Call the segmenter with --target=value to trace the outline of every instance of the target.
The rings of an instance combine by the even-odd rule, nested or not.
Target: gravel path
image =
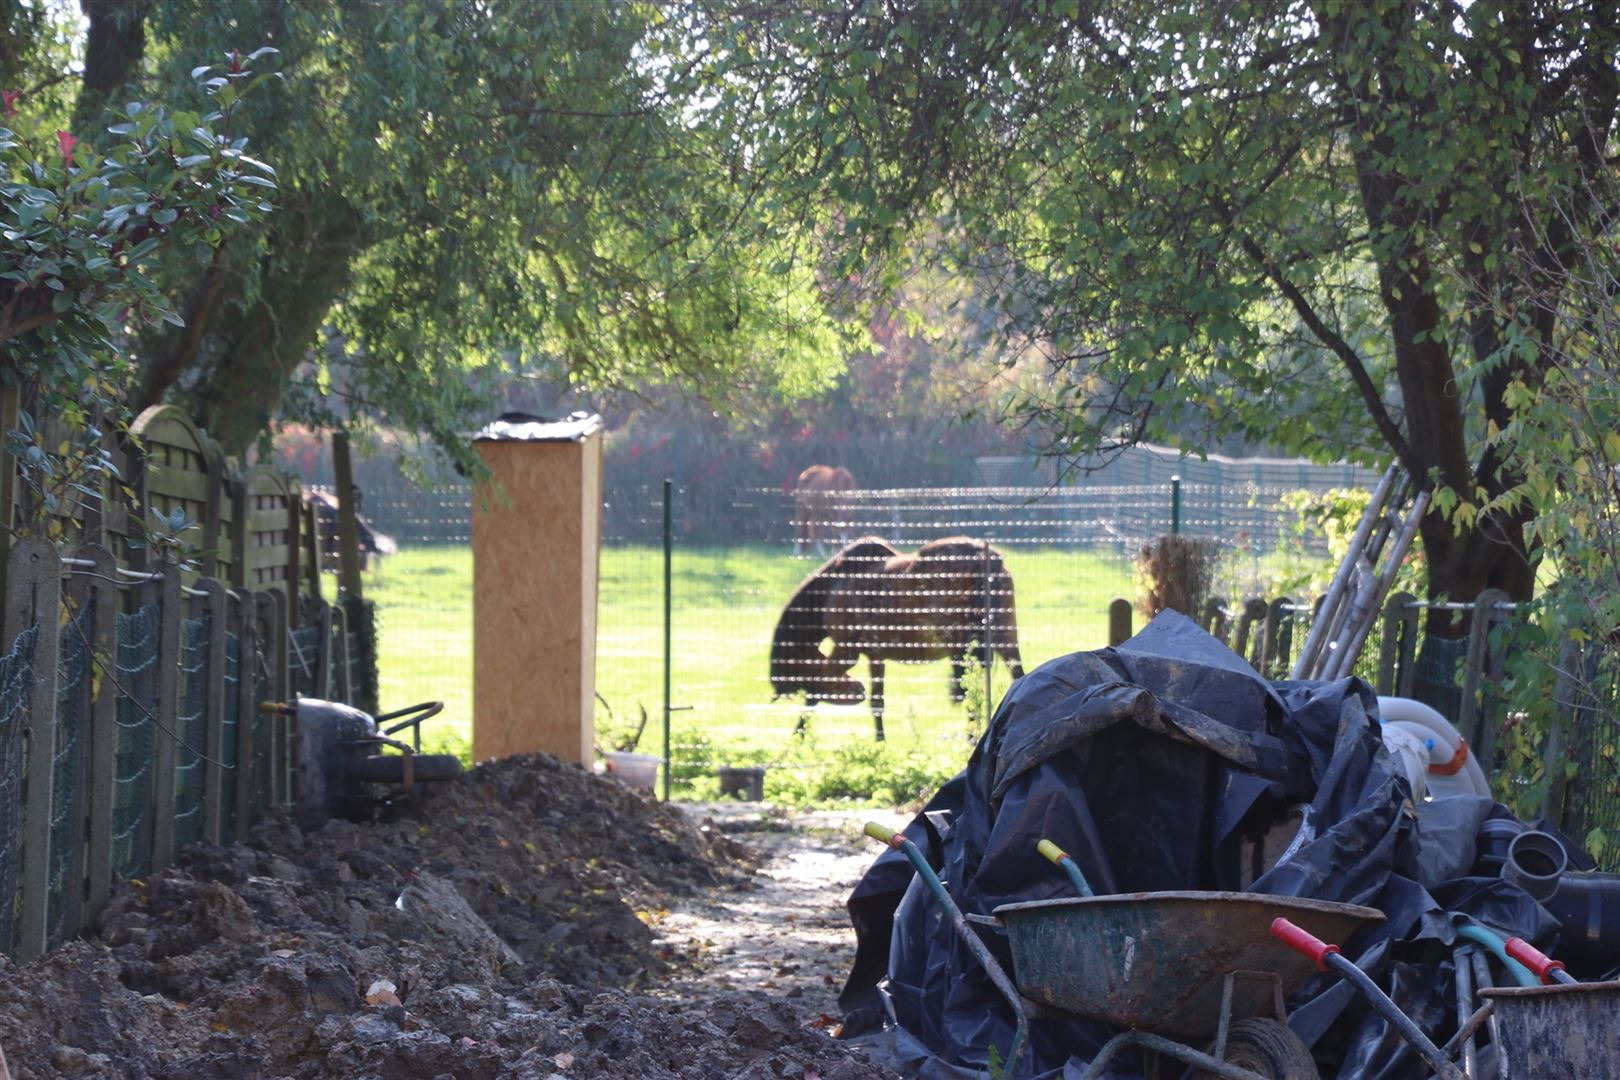
[[[695,968],[658,992],[684,999],[741,991],[788,999],[814,1024],[829,1026],[837,1022],[836,1000],[854,955],[855,938],[844,905],[850,891],[881,849],[860,831],[864,822],[873,819],[898,829],[910,816],[893,811],[791,811],[744,803],[681,805],[687,813],[759,854],[760,866],[750,879],[677,905],[672,911],[647,914],[664,947],[692,958]]]

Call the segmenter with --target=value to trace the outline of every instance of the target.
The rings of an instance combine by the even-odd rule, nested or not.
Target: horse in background
[[[856,490],[856,482],[848,468],[816,464],[808,467],[798,475],[795,490],[795,533],[794,554],[799,555],[813,545],[818,555],[823,553],[824,530],[834,526],[841,544],[847,543],[847,525],[840,520],[837,493]]]
[[[340,567],[340,507],[336,494],[327,488],[309,488],[304,491],[304,499],[314,509],[319,525],[322,570],[337,571]],[[398,547],[392,538],[378,531],[362,516],[356,512],[357,537],[361,569],[368,569],[372,559],[394,553]]]
[[[848,674],[862,654],[868,657],[871,674],[871,701],[877,741],[883,740],[885,662],[921,663],[949,657],[951,664],[950,686],[953,701],[964,701],[962,682],[966,657],[971,653],[986,666],[999,654],[1015,679],[1023,676],[1018,640],[1013,582],[1000,553],[983,541],[961,536],[935,540],[911,554],[902,554],[882,539],[867,536],[845,547],[803,581],[785,606],[775,630],[770,657],[770,680],[777,697],[803,692],[809,705],[824,701],[854,705],[865,698],[863,685]],[[830,639],[831,653],[822,647]]]

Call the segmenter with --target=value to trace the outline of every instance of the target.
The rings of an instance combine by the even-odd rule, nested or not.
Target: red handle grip
[[[1555,980],[1552,972],[1564,970],[1565,965],[1560,961],[1552,959],[1523,939],[1512,937],[1505,942],[1505,950],[1508,956],[1521,963],[1541,979],[1544,984],[1552,984]]]
[[[1286,945],[1311,959],[1320,970],[1327,971],[1326,957],[1331,954],[1337,954],[1341,951],[1337,945],[1326,943],[1282,917],[1277,917],[1271,925],[1271,933]]]

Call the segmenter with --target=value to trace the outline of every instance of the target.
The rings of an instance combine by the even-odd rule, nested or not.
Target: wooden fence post
[[[333,619],[333,610],[332,605],[318,599],[314,602],[319,612],[315,663],[314,696],[319,699],[331,700],[331,690],[332,684],[331,671]]]
[[[211,843],[220,844],[222,832],[222,808],[224,721],[226,698],[225,675],[228,659],[226,654],[230,596],[222,582],[215,578],[204,578],[199,583],[209,615],[209,661],[204,703],[206,731],[204,754],[203,836]]]
[[[112,874],[112,848],[117,732],[117,689],[112,678],[103,678],[93,701],[90,730],[88,822],[88,888],[85,918],[94,921],[110,898]],[[93,633],[91,642],[95,667],[105,672],[116,669],[119,597],[115,556],[109,548],[100,545],[80,547],[76,557],[88,561],[86,602],[93,604]]]
[[[11,641],[34,624],[39,628],[34,651],[29,702],[24,804],[22,830],[21,903],[16,950],[18,961],[26,963],[43,954],[47,946],[50,874],[50,843],[55,758],[58,657],[60,638],[60,562],[54,543],[29,538],[13,545],[8,556],[3,640]]]
[[[1461,703],[1457,728],[1468,741],[1484,769],[1489,773],[1493,733],[1487,729],[1480,699],[1486,680],[1489,656],[1488,639],[1491,628],[1501,619],[1496,605],[1510,603],[1507,593],[1497,589],[1486,589],[1476,596],[1470,620],[1470,630],[1466,649]]]
[[[254,808],[254,727],[257,705],[254,688],[258,638],[258,612],[253,593],[242,592],[238,602],[239,676],[237,707],[237,749],[235,765],[237,777],[235,793],[235,841],[239,842],[245,839],[252,820]]]
[[[176,784],[179,673],[182,662],[183,595],[179,567],[164,561],[155,568],[159,579],[160,615],[158,658],[158,700],[155,720],[154,741],[154,811],[152,841],[152,870],[170,866],[174,852],[174,819]]]
[[[1376,692],[1380,695],[1410,697],[1415,676],[1415,664],[1417,619],[1414,596],[1406,592],[1396,592],[1389,597],[1384,608],[1384,627],[1380,650]]]
[[[1286,659],[1286,653],[1291,648],[1293,614],[1290,608],[1292,601],[1287,597],[1276,597],[1267,604],[1262,628],[1258,670],[1268,678],[1273,677],[1274,669],[1285,666],[1278,662]]]
[[[338,530],[340,565],[339,570],[340,596],[362,597],[362,580],[358,527],[357,492],[353,479],[351,450],[347,432],[339,430],[333,433],[332,442],[336,492],[338,503]]]
[[[1110,603],[1108,611],[1109,627],[1109,647],[1116,647],[1130,638],[1133,633],[1132,623],[1133,611],[1131,602],[1119,597]]]
[[[0,384],[0,596],[9,596],[7,589],[7,578],[12,537],[11,530],[16,521],[18,461],[6,448],[9,443],[8,433],[19,428],[20,394],[16,386]]]
[[[1263,624],[1267,614],[1267,604],[1262,598],[1252,597],[1245,601],[1235,632],[1231,649],[1258,670],[1261,668],[1259,653],[1261,647],[1260,634],[1253,635],[1255,639],[1251,645],[1251,636],[1257,624]]]

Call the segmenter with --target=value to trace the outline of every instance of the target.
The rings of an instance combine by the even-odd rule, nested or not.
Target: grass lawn
[[[868,706],[805,708],[797,701],[772,702],[768,676],[768,646],[782,605],[815,561],[795,558],[782,548],[677,549],[674,568],[673,699],[690,710],[674,713],[675,777],[682,789],[701,796],[713,792],[713,767],[722,764],[768,764],[767,796],[801,803],[853,798],[890,804],[914,800],[965,764],[982,717],[983,673],[970,673],[966,707],[949,701],[947,662],[889,666],[886,724],[888,743],[876,746]],[[443,699],[448,708],[425,732],[425,746],[467,754],[470,747],[472,658],[471,553],[466,546],[409,548],[379,562],[366,579],[367,595],[380,605],[380,692],[384,710],[426,699]],[[650,718],[638,750],[662,751],[662,556],[651,546],[606,548],[602,551],[596,686],[614,714],[598,705],[598,741],[607,749],[629,737],[644,707]],[[1023,659],[1027,669],[1066,652],[1106,645],[1108,603],[1131,592],[1130,567],[1115,549],[1011,548],[1004,553],[1014,580]],[[1010,678],[999,662],[992,673],[992,695],[998,700]]]

